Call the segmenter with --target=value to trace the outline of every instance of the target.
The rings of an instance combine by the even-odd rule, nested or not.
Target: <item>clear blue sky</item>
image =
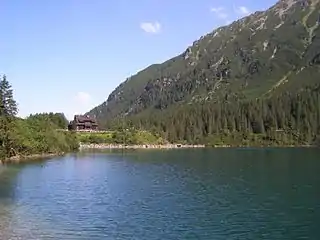
[[[242,0],[238,1],[224,0],[200,0],[196,1],[176,0],[140,0],[136,1],[128,0],[0,0],[0,74],[6,74],[14,89],[15,98],[19,105],[19,115],[23,117],[36,112],[64,112],[69,118],[76,113],[84,113],[105,100],[113,89],[128,77],[151,64],[164,61],[182,52],[195,40],[219,26],[229,22],[256,10],[263,10],[274,4],[275,0],[256,1]]]

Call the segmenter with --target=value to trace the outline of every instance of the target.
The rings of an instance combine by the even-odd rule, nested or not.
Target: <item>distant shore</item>
[[[190,148],[204,148],[207,146],[203,145],[194,145],[174,144],[144,144],[134,145],[114,144],[80,144],[80,150],[83,149],[171,149]]]

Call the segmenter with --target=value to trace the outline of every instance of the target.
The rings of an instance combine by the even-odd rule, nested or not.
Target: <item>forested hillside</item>
[[[319,107],[318,97],[319,93],[320,35],[319,20],[320,22],[320,0],[281,0],[267,10],[254,13],[227,26],[219,28],[198,40],[183,53],[161,64],[153,65],[129,78],[112,92],[106,101],[89,112],[90,115],[96,116],[101,126],[112,127],[115,121],[128,124],[133,124],[137,127],[162,132],[170,141],[212,141],[212,134],[219,132],[219,137],[215,136],[215,141],[231,142],[236,141],[241,143],[252,136],[245,135],[251,133],[255,134],[253,141],[276,144],[270,132],[276,132],[278,144],[309,144],[319,132]],[[235,140],[225,139],[231,131]]]
[[[176,106],[171,108],[164,112],[158,111],[138,115],[127,118],[125,122],[134,126],[150,129],[155,132],[161,132],[165,138],[173,142],[203,143],[213,145],[252,146],[272,146],[306,145],[319,144],[320,136],[320,88],[319,85],[303,89],[296,93],[285,92],[275,97],[248,101],[230,101],[227,99],[222,99],[214,104],[207,102]]]

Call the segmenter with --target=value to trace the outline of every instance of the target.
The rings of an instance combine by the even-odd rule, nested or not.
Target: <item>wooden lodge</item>
[[[98,130],[98,125],[96,119],[87,115],[85,116],[79,115],[75,115],[73,121],[70,121],[69,125],[68,126],[68,130],[73,130],[77,131],[86,130],[94,130],[94,131]]]

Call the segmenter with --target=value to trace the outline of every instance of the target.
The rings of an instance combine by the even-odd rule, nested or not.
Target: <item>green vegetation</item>
[[[143,129],[147,129],[152,132],[161,133],[162,138],[175,143],[206,144],[210,146],[222,145],[241,146],[274,146],[313,145],[319,143],[320,129],[320,85],[311,87],[307,87],[296,93],[285,92],[275,97],[244,101],[237,101],[224,99],[215,103],[209,102],[195,103],[187,105],[179,105],[169,108],[164,111],[159,110],[127,117],[124,121],[126,127],[135,127]]]
[[[63,114],[45,113],[32,115],[24,119],[16,117],[18,111],[17,104],[13,97],[13,91],[5,76],[3,76],[0,82],[0,161],[13,156],[49,153],[58,153],[72,151],[78,149],[79,145],[75,134],[70,132],[56,131],[60,128],[65,128],[67,121]]]
[[[165,142],[160,136],[155,134],[155,135],[147,131],[139,131],[132,129],[122,130],[117,130],[104,133],[77,133],[77,138],[80,142],[88,144],[92,143],[95,144],[125,144],[129,145],[152,144],[161,144]]]
[[[54,113],[50,112],[52,113],[42,113],[32,114],[27,118],[30,119],[37,120],[41,120],[53,123],[58,129],[67,129],[69,121],[68,121],[63,113]]]

